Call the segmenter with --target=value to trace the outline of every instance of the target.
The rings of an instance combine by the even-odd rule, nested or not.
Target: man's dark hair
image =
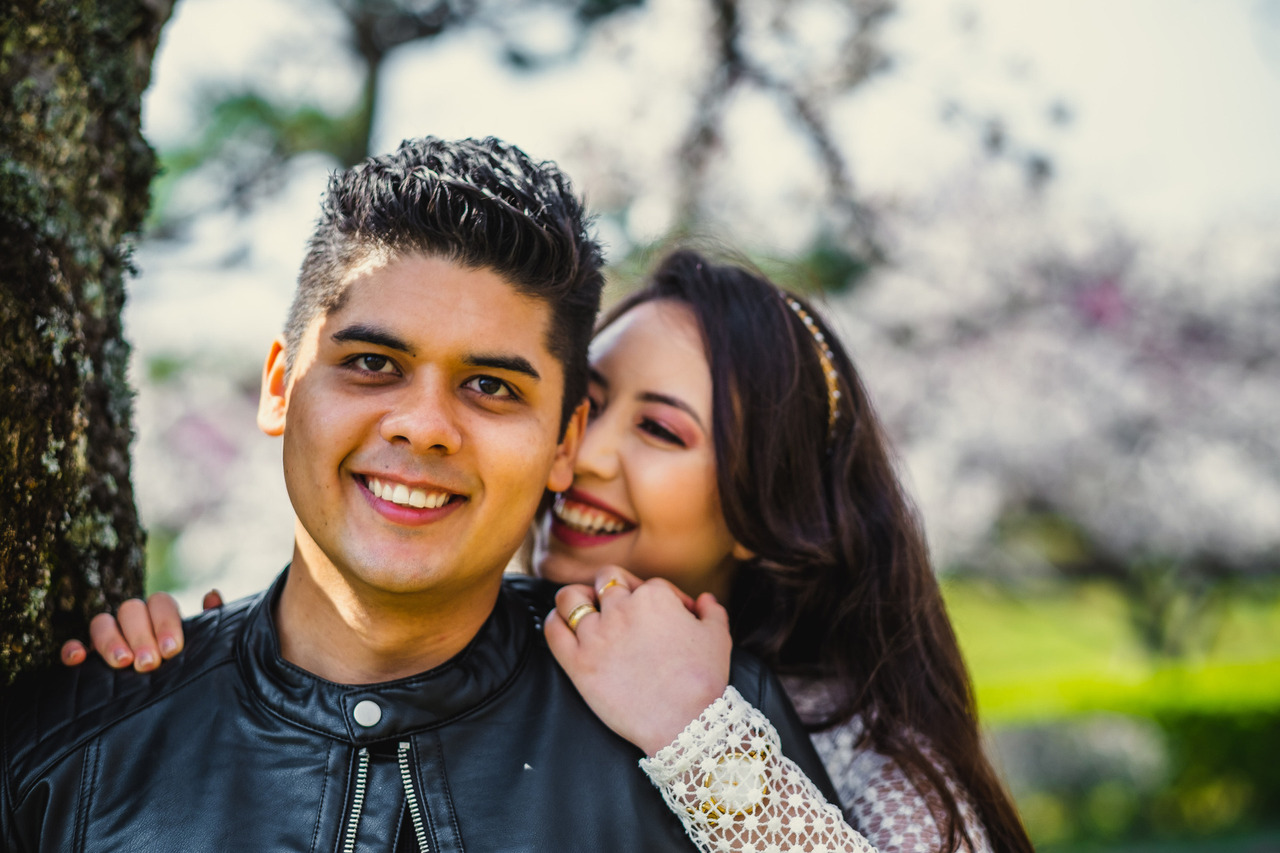
[[[566,177],[550,161],[536,162],[519,149],[493,137],[450,141],[427,137],[403,142],[396,152],[375,157],[331,176],[303,266],[285,329],[289,370],[306,330],[315,318],[342,307],[348,272],[375,252],[417,253],[446,259],[469,268],[487,268],[505,278],[518,292],[545,301],[552,313],[546,346],[563,366],[565,379],[561,431],[586,392],[587,350],[603,284],[601,247],[590,232],[590,221]]]

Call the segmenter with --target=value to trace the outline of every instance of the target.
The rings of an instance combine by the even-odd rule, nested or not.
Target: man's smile
[[[360,487],[360,491],[379,514],[396,524],[419,525],[438,520],[460,507],[468,500],[465,496],[435,486],[425,485],[413,485],[388,478],[363,475],[355,475],[354,480]]]
[[[408,485],[390,480],[364,476],[364,485],[377,497],[401,506],[435,509],[443,506],[454,496],[446,490],[426,489]]]

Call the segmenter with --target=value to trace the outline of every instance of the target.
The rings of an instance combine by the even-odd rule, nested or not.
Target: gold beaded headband
[[[823,371],[828,394],[828,432],[827,439],[829,447],[834,433],[835,426],[839,416],[838,404],[841,397],[838,374],[835,368],[835,358],[825,339],[825,335],[811,316],[797,300],[789,296],[785,296],[786,304],[800,319],[813,338],[818,356]]]

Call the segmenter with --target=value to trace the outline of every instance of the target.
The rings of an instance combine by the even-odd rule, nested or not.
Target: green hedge
[[[1061,585],[1030,594],[978,582],[949,580],[944,586],[948,606],[970,666],[984,723],[994,731],[1024,731],[1023,743],[1058,740],[1060,757],[1092,720],[1130,719],[1164,755],[1158,778],[1137,782],[1101,760],[1093,772],[1049,767],[1029,774],[1014,791],[1036,846],[1047,853],[1095,850],[1279,850],[1280,824],[1280,599],[1274,583],[1234,596],[1225,603],[1215,641],[1193,658],[1152,657],[1134,637],[1121,592],[1100,583]],[[1053,761],[1030,750],[1023,762]]]
[[[1280,831],[1280,711],[1231,714],[1197,713],[1165,713],[1153,718],[1163,737],[1169,765],[1162,784],[1145,790],[1118,779],[1099,778],[1085,783],[1018,791],[1019,804],[1031,835],[1041,850],[1075,849],[1083,843],[1114,845],[1144,841],[1188,841]]]

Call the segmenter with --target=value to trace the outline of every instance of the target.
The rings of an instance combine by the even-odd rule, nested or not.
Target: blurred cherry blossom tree
[[[946,205],[902,216],[895,223],[895,262],[834,306],[904,454],[941,564],[1017,584],[1054,577],[1107,579],[1126,590],[1137,635],[1156,653],[1175,654],[1201,649],[1212,629],[1215,595],[1229,584],[1274,574],[1280,569],[1280,430],[1280,250],[1269,223],[1240,223],[1183,246],[1148,244],[1115,225],[1086,224],[1057,214],[1034,194],[959,192]]]
[[[131,310],[139,347],[139,494],[153,531],[152,568],[169,566],[167,583],[230,583],[230,591],[256,588],[286,555],[291,523],[273,449],[253,437],[252,405],[261,345],[279,327],[324,173],[394,141],[379,125],[432,133],[435,103],[445,97],[464,99],[493,80],[480,80],[483,64],[556,125],[557,156],[597,210],[619,279],[641,273],[651,242],[708,231],[761,254],[763,266],[799,287],[830,291],[829,307],[864,371],[902,452],[942,570],[964,570],[1014,584],[1101,577],[1126,589],[1139,636],[1160,654],[1194,650],[1211,630],[1217,591],[1276,570],[1280,495],[1274,389],[1277,259],[1267,222],[1226,225],[1200,239],[1172,245],[1118,223],[1087,221],[1058,207],[1054,159],[990,101],[958,87],[939,94],[937,130],[970,139],[974,155],[950,180],[915,197],[876,197],[866,191],[844,138],[869,84],[894,72],[890,0],[506,0],[504,3],[354,2],[314,3],[267,64],[217,65],[189,134],[161,151],[169,171],[154,237],[140,251],[143,272]],[[1032,92],[1021,112],[1042,118],[1032,137],[1071,132],[1075,109],[1059,96]],[[357,81],[329,94],[305,84],[327,73]],[[407,58],[433,52],[448,59],[424,66]],[[551,80],[556,98],[521,81]],[[956,15],[960,29],[981,25],[972,13]],[[577,87],[603,80],[607,97]]]

